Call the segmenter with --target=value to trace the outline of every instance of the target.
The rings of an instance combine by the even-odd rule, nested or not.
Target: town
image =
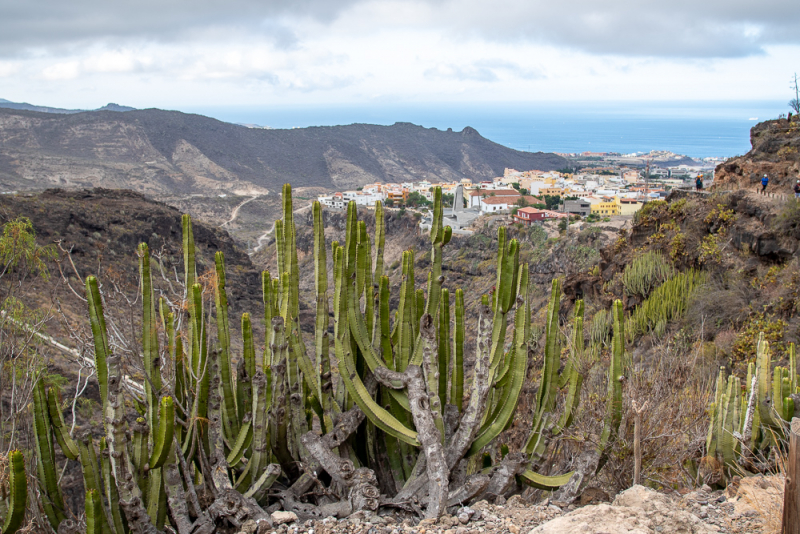
[[[451,208],[449,222],[455,231],[462,231],[481,215],[508,214],[514,222],[525,224],[543,223],[550,220],[576,218],[589,222],[608,220],[612,217],[631,217],[646,201],[664,198],[672,188],[694,187],[698,177],[706,188],[713,183],[713,157],[699,162],[683,156],[661,151],[654,151],[646,155],[597,153],[568,154],[575,168],[550,171],[505,169],[504,174],[491,180],[473,182],[470,178],[452,182],[436,183],[425,180],[413,183],[372,183],[354,190],[322,195],[317,198],[325,208],[344,209],[351,200],[360,206],[373,206],[376,201],[382,201],[386,207],[424,209],[431,205],[434,187],[441,187],[445,205]],[[420,224],[424,227],[427,221],[423,219]]]

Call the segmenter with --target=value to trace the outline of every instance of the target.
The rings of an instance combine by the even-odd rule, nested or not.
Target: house
[[[518,222],[527,225],[538,222],[543,222],[547,220],[563,218],[567,218],[569,215],[548,210],[542,210],[530,207],[525,207],[517,210],[516,214],[513,217],[515,222]]]
[[[591,213],[591,205],[588,201],[581,199],[577,200],[570,200],[564,201],[560,211],[564,213],[586,217]]]
[[[318,200],[323,207],[331,208],[336,209],[345,209],[346,204],[343,197],[343,193],[337,192],[332,195],[328,196],[319,196]]]
[[[409,192],[407,188],[396,188],[386,191],[387,199],[399,203],[403,203],[407,200]]]
[[[383,201],[385,196],[381,193],[375,192],[353,191],[345,191],[342,195],[342,200],[346,203],[353,201],[359,206],[373,206],[376,201]]]
[[[606,217],[620,215],[619,211],[620,209],[617,203],[616,199],[612,200],[605,200],[591,205],[591,213],[600,216]]]
[[[618,204],[619,214],[624,216],[627,215],[632,215],[641,209],[643,203],[636,199],[632,198],[618,198]]]
[[[519,197],[505,196],[488,196],[485,198],[479,197],[479,206],[482,213],[489,213],[507,211],[515,204]]]

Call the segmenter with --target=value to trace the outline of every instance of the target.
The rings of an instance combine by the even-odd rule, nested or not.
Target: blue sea
[[[746,101],[742,102],[688,102],[518,103],[366,105],[265,106],[261,107],[213,106],[191,108],[184,111],[206,115],[228,122],[283,128],[341,125],[360,123],[388,125],[398,122],[409,122],[431,128],[460,130],[469,125],[488,139],[517,150],[571,153],[587,151],[628,153],[667,150],[692,157],[730,157],[743,154],[750,149],[749,131],[757,122],[775,118],[789,110],[784,103],[772,101]]]

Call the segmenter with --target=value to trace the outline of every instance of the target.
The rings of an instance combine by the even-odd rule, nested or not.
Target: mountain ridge
[[[386,126],[359,124],[288,129],[253,129],[198,115],[153,109],[124,112],[96,111],[67,114],[50,114],[0,108],[0,185],[4,190],[67,187],[128,188],[158,197],[177,194],[261,194],[276,190],[284,183],[338,189],[352,188],[372,182],[447,181],[467,178],[477,181],[502,175],[505,168],[552,170],[566,166],[566,160],[556,154],[521,152],[500,145],[481,136],[474,128],[466,127],[460,132],[427,128],[404,122]]]
[[[137,109],[129,106],[125,106],[114,103],[109,103],[102,107],[94,110],[74,109],[70,109],[36,105],[25,102],[13,102],[6,99],[0,98],[0,108],[14,109],[39,112],[44,113],[67,114],[81,113],[91,111],[110,111],[121,112],[132,111]]]

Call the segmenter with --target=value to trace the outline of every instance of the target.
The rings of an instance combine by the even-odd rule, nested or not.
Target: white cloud
[[[309,0],[295,3],[240,0],[226,11],[202,2],[181,12],[173,3],[165,7],[160,21],[142,11],[150,4],[102,4],[94,18],[76,20],[82,8],[97,7],[91,0],[79,0],[72,8],[59,4],[50,18],[18,15],[0,20],[0,74],[4,80],[1,97],[55,106],[93,108],[110,101],[141,107],[173,107],[228,103],[244,105],[320,103],[565,100],[621,100],[784,99],[789,73],[800,54],[799,37],[783,36],[798,6],[784,6],[782,17],[778,0],[765,0],[757,8],[740,0],[732,0],[723,11],[717,5],[681,0],[666,7],[653,0],[632,3],[616,0],[600,4],[586,0],[567,0],[557,5],[536,0],[460,0],[345,0],[331,3]],[[36,36],[13,45],[4,30],[18,33],[27,26]],[[18,58],[2,60],[3,51]],[[56,29],[56,14],[64,20]],[[128,16],[128,26],[116,25]]]

